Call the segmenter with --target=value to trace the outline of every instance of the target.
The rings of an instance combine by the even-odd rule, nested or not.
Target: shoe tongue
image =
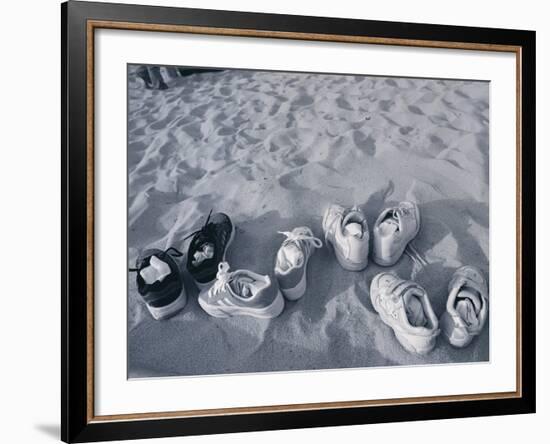
[[[162,282],[164,278],[170,274],[171,272],[170,268],[167,263],[159,259],[155,256],[151,256],[149,265],[141,270],[140,273],[141,276],[148,285],[150,285],[157,281]]]
[[[361,212],[357,211],[354,206],[351,211],[349,211],[342,221],[343,231],[345,235],[353,236],[358,238],[362,237],[363,233],[363,228],[362,224],[364,217]]]
[[[352,222],[344,226],[344,232],[348,235],[356,237],[361,237],[363,233],[361,224],[360,224],[356,222]]]
[[[295,267],[301,265],[303,261],[304,257],[302,250],[294,243],[289,243],[282,248],[278,257],[282,270]]]
[[[457,304],[462,301],[469,302],[476,315],[481,311],[482,303],[479,294],[475,291],[467,289],[461,289],[457,295],[457,300],[458,300]]]
[[[459,314],[462,319],[470,326],[477,326],[479,323],[478,317],[477,317],[474,306],[470,299],[463,299],[458,301],[456,305],[456,310]]]
[[[427,320],[422,303],[419,299],[421,295],[420,291],[415,290],[411,290],[406,292],[403,298],[406,314],[410,324],[416,327],[426,326]]]
[[[363,225],[357,221],[361,216],[355,212],[350,212],[344,219],[342,223],[344,227],[344,233],[346,236],[363,237]],[[352,219],[354,216],[355,220]]]
[[[389,235],[395,233],[399,228],[399,221],[394,218],[390,218],[385,220],[379,225],[379,229],[382,235]]]

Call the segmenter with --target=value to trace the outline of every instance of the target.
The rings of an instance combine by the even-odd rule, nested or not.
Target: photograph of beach
[[[139,378],[320,370],[419,365],[469,364],[490,361],[489,270],[489,82],[478,80],[386,77],[341,73],[313,73],[129,64],[127,73],[128,107],[127,173],[128,177],[128,378]]]

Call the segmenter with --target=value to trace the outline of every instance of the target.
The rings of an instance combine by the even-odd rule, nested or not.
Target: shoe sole
[[[417,205],[415,205],[415,212],[418,222],[417,230],[414,235],[411,239],[399,253],[394,255],[395,256],[390,256],[389,260],[384,259],[379,257],[374,254],[374,247],[373,249],[372,260],[378,265],[382,266],[387,267],[395,265],[404,253],[409,243],[413,241],[419,233],[421,225],[421,218],[419,209]]]
[[[235,226],[232,222],[232,229],[230,237],[224,251],[222,262],[226,262],[226,255],[228,250],[234,239],[236,230]],[[200,291],[210,288],[215,281],[216,281],[216,277],[214,279],[210,281],[205,283],[201,283],[195,280],[194,279],[195,284]]]
[[[256,308],[236,306],[225,306],[227,307],[212,306],[208,304],[200,298],[198,300],[200,305],[208,315],[218,318],[224,318],[236,316],[249,316],[264,319],[269,319],[274,318],[280,315],[284,308],[284,299],[280,290],[279,290],[273,302],[268,306],[260,309]]]
[[[169,318],[175,315],[185,307],[187,300],[187,296],[185,292],[185,288],[183,288],[178,298],[171,303],[167,305],[160,307],[154,307],[146,304],[149,311],[152,316],[155,320],[164,320]]]

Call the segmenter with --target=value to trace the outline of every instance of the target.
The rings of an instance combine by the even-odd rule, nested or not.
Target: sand
[[[485,82],[244,71],[233,70],[195,74],[171,80],[167,91],[147,90],[131,68],[129,74],[128,159],[129,189],[129,267],[142,249],[176,247],[186,252],[185,236],[200,227],[211,208],[229,214],[237,228],[236,236],[227,257],[232,269],[246,268],[263,274],[272,273],[276,253],[284,237],[276,232],[307,224],[322,239],[321,221],[323,210],[331,202],[362,207],[371,228],[381,209],[405,199],[419,203],[423,227],[412,245],[417,254],[405,255],[392,269],[403,278],[413,279],[425,287],[438,317],[445,309],[448,283],[457,266],[471,264],[489,273],[489,85]],[[423,358],[406,352],[374,311],[369,298],[370,280],[383,269],[371,262],[364,272],[343,271],[327,246],[316,251],[309,263],[307,294],[298,302],[287,302],[283,313],[272,321],[245,317],[222,319],[211,318],[198,306],[196,289],[187,273],[184,278],[188,301],[184,310],[172,319],[160,322],[153,320],[137,293],[134,274],[129,274],[128,309],[128,377],[145,377],[470,362],[489,360],[489,324],[467,349],[454,349],[440,336],[433,351]]]

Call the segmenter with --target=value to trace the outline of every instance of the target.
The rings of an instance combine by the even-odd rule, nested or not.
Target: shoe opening
[[[393,210],[387,212],[382,220],[378,226],[379,232],[382,236],[388,236],[400,231],[399,219],[398,218],[396,212]]]
[[[344,234],[350,236],[361,238],[363,237],[366,228],[365,225],[365,218],[363,214],[357,211],[350,211],[346,216],[343,221],[342,225]]]
[[[470,287],[463,287],[457,295],[455,302],[455,309],[465,323],[469,326],[475,327],[479,325],[479,317],[482,306],[481,296],[478,291]]]

